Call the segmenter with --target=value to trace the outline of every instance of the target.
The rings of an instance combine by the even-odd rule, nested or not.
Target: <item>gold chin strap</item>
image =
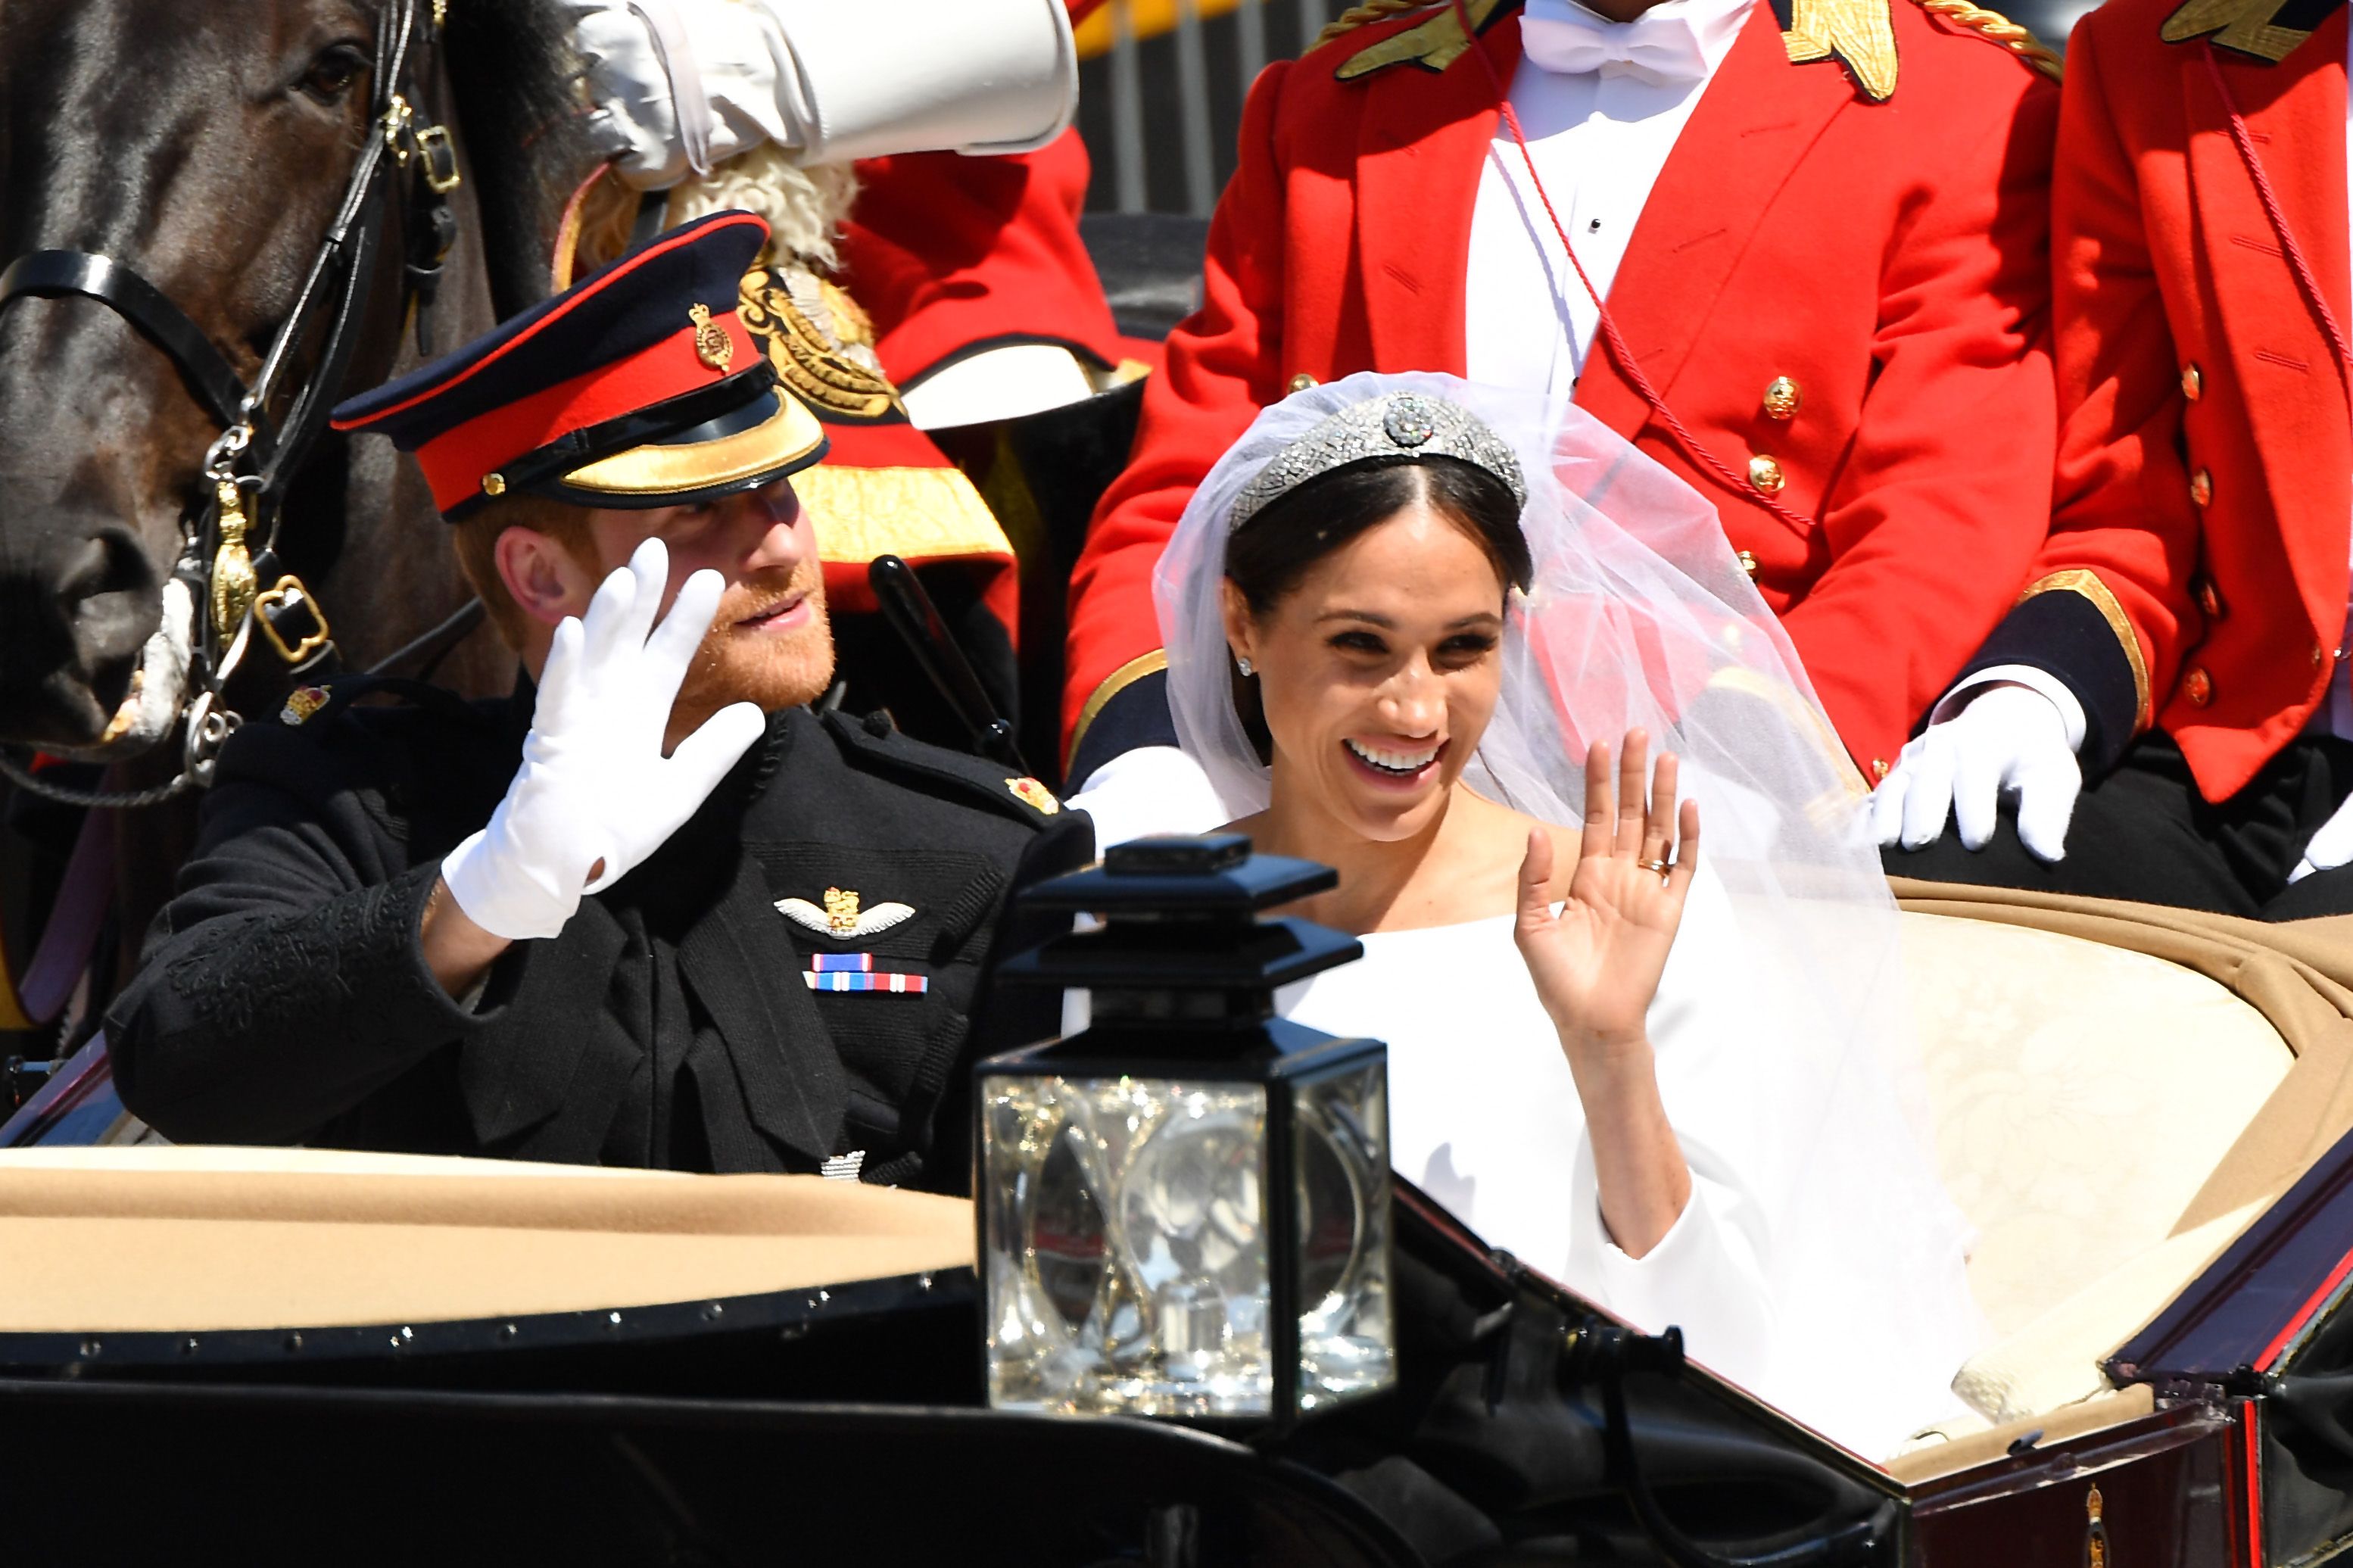
[[[2004,47],[2036,70],[2054,81],[2063,80],[2063,58],[2028,29],[1998,13],[1968,4],[1968,0],[1916,0],[1923,9]]]

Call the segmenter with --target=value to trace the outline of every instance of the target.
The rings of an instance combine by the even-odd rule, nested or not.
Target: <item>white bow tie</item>
[[[1528,0],[1522,22],[1522,47],[1527,59],[1549,72],[1568,75],[1599,72],[1603,77],[1624,76],[1658,85],[1704,80],[1708,73],[1707,60],[1694,26],[1684,16],[1647,14],[1629,23],[1608,22],[1567,0]]]

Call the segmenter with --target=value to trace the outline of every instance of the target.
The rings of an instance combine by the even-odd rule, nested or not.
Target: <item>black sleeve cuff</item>
[[[2024,665],[2043,670],[2065,684],[2083,706],[2087,727],[2078,755],[2087,778],[2096,778],[2113,769],[2137,732],[2141,697],[2133,661],[2122,645],[2120,633],[2093,597],[2067,588],[2035,593],[2014,606],[1961,672],[1958,679],[2000,665]]]
[[[427,861],[381,885],[349,890],[301,911],[224,913],[195,925],[152,952],[109,1016],[110,1047],[124,1104],[174,1140],[273,1143],[298,1141],[430,1053],[493,1022],[514,991],[525,964],[517,943],[494,967],[475,1009],[470,1012],[444,992],[424,960],[418,928],[440,868]]]
[[[1078,793],[1092,772],[1116,756],[1145,746],[1176,746],[1178,742],[1167,700],[1166,668],[1141,675],[1114,694],[1096,713],[1081,734],[1066,776],[1064,795]]]

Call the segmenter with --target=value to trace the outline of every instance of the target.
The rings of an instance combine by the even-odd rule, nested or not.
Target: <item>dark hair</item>
[[[1315,563],[1418,501],[1452,521],[1477,543],[1506,584],[1525,589],[1532,577],[1532,557],[1519,521],[1520,507],[1505,481],[1478,465],[1448,456],[1361,462],[1320,475],[1280,498],[1236,530],[1227,543],[1226,571],[1255,614],[1263,615],[1293,589]]]
[[[1320,475],[1280,498],[1237,529],[1227,542],[1226,573],[1255,616],[1264,616],[1293,591],[1317,563],[1418,501],[1454,523],[1477,544],[1505,584],[1525,590],[1532,578],[1532,557],[1519,521],[1521,508],[1506,482],[1474,463],[1447,456],[1360,462]],[[1262,763],[1271,762],[1272,745],[1256,681],[1232,673],[1235,709]]]

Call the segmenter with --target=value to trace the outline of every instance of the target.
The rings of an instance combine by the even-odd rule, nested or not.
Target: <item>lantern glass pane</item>
[[[1385,1059],[1377,1058],[1356,1068],[1297,1084],[1294,1125],[1300,1318],[1299,1407],[1303,1414],[1388,1387],[1396,1378],[1388,1238],[1390,1200]]]
[[[1273,1387],[1268,1321],[1271,1291],[1265,1197],[1266,1091],[1261,1083],[1004,1076],[985,1079],[981,1190],[992,1208],[987,1226],[991,1398],[997,1408],[1158,1415],[1250,1415],[1270,1412]]]

